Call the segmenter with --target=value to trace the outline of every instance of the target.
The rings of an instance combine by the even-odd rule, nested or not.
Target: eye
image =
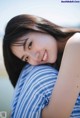
[[[28,55],[25,59],[26,63],[27,62],[29,58]]]
[[[32,43],[31,41],[28,46],[28,49],[31,49]]]

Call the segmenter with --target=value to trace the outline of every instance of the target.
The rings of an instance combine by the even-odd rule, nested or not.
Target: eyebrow
[[[26,49],[26,45],[28,38],[26,39],[25,40],[23,44],[23,49],[25,50]],[[21,58],[22,61],[24,57],[24,54]]]

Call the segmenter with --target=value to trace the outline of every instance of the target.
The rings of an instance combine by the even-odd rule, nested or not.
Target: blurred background
[[[12,0],[14,1],[8,0],[0,0],[0,112],[2,111],[6,111],[7,113],[7,118],[9,118],[10,111],[11,107],[12,98],[14,91],[14,89],[10,82],[4,66],[3,58],[2,53],[2,41],[4,34],[5,28],[8,21],[13,17],[20,14],[30,14],[39,16],[47,19],[59,25],[64,26],[76,27],[80,27],[80,2],[74,2],[70,3],[64,2],[62,4],[61,0],[39,0]],[[72,0],[74,1],[76,0]]]

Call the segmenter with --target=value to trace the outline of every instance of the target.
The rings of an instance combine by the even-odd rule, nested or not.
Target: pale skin
[[[43,110],[42,114],[42,118],[69,118],[70,115],[74,106],[79,93],[80,93],[80,51],[79,53],[80,47],[80,33],[77,33],[71,37],[68,41],[65,47],[65,48],[62,60],[61,66],[59,72],[57,81],[53,92],[51,98],[49,105]]]
[[[33,34],[24,35],[26,36],[21,38],[24,38],[22,39],[29,38],[28,43],[26,46],[25,51],[23,46],[13,46],[11,47],[12,51],[18,58],[22,58],[23,55],[23,61],[25,61],[26,57],[29,56],[29,60],[27,60],[30,64],[35,65],[46,63],[53,63],[56,61],[57,57],[57,53],[58,49],[61,50],[63,50],[64,47],[64,51],[62,60],[59,72],[57,81],[53,92],[48,106],[43,109],[42,114],[42,118],[69,118],[70,115],[72,111],[77,98],[80,91],[80,51],[79,53],[80,47],[80,33],[76,33],[70,38],[69,39],[66,44],[67,45],[63,44],[62,45],[61,47],[59,42],[57,43],[55,39],[51,36],[45,33],[45,35],[40,33],[37,33],[36,39],[35,37],[35,33],[31,33]],[[32,40],[33,44],[33,45],[30,44]]]

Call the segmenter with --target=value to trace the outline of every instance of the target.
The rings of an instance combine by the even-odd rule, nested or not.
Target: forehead
[[[26,40],[27,42],[28,37],[27,39],[27,34],[26,34],[22,36],[17,38],[11,43],[11,47],[14,46],[23,46],[25,42]]]
[[[28,33],[27,33],[24,35],[18,38],[17,38],[16,42],[13,43],[20,45],[21,43],[23,45],[26,39],[32,39],[32,41],[35,37],[35,39],[40,37],[44,35],[46,33],[44,33],[37,31],[32,31]]]
[[[30,36],[32,36],[30,35],[36,33],[36,31],[32,31],[30,32],[29,32],[20,37],[15,40],[18,42],[19,42],[23,41]]]
[[[20,41],[25,41],[25,40],[28,35],[27,33],[22,36],[16,39],[18,40],[15,40],[19,42],[19,41],[22,42]]]

